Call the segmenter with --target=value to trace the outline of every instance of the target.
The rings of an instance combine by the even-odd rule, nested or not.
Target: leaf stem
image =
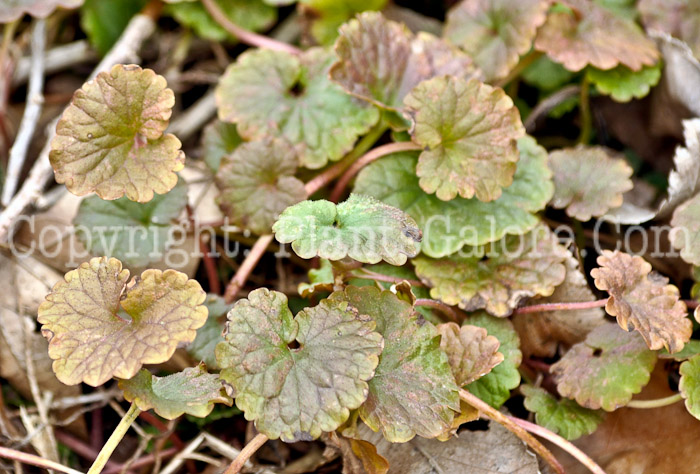
[[[579,104],[580,111],[581,129],[578,141],[579,143],[584,145],[589,143],[592,130],[592,120],[590,106],[590,82],[587,75],[584,75],[581,85],[580,94],[580,106]]]
[[[238,455],[224,472],[224,474],[238,474],[245,464],[250,458],[263,444],[269,440],[267,436],[261,433],[258,433],[240,452]]]
[[[631,400],[626,406],[627,408],[646,409],[650,409],[662,407],[670,405],[682,400],[682,396],[681,393],[677,393],[663,398],[658,399],[646,400]]]
[[[352,164],[343,174],[338,181],[331,194],[329,200],[336,203],[342,195],[345,189],[354,176],[363,168],[374,161],[382,157],[395,153],[403,151],[421,150],[421,147],[411,142],[396,142],[383,145],[369,151]]]
[[[273,239],[273,234],[267,234],[259,237],[251,249],[236,273],[227,286],[225,291],[224,298],[226,303],[233,302],[237,294],[244,285],[253,270],[264,254],[267,248],[271,243]]]
[[[523,427],[516,423],[509,417],[500,412],[466,390],[460,388],[459,395],[462,400],[475,408],[491,419],[499,423],[514,434],[528,445],[548,463],[557,474],[565,474],[564,468],[549,450],[530,434]]]
[[[294,46],[244,29],[230,20],[216,3],[214,0],[202,0],[202,3],[213,19],[227,31],[242,42],[251,46],[289,53],[295,55],[301,54],[302,50]]]
[[[359,157],[365,154],[387,130],[388,126],[380,119],[379,123],[372,128],[355,146],[344,158],[325,170],[305,184],[305,188],[308,196],[310,196],[319,190],[339,176]]]
[[[502,88],[509,83],[518,77],[529,66],[543,55],[543,53],[534,49],[521,58],[517,65],[509,72],[507,76],[502,79],[497,81],[495,85]]]
[[[417,280],[407,279],[398,277],[394,277],[374,272],[365,268],[361,268],[357,270],[363,274],[360,275],[354,274],[353,277],[373,280],[391,283],[400,283],[405,280],[413,286],[422,287],[426,287],[421,281]]]
[[[139,414],[140,410],[133,402],[130,407],[107,441],[103,446],[94,462],[90,468],[87,474],[99,474],[103,469],[115,449]]]
[[[414,306],[421,306],[434,308],[438,310],[448,317],[451,321],[459,323],[459,319],[454,309],[446,304],[436,300],[430,299],[419,298],[415,300]]]
[[[82,474],[81,472],[60,464],[35,455],[0,446],[0,458],[10,459],[49,470],[53,470],[69,474]]]
[[[515,417],[505,415],[507,419],[516,425],[536,435],[546,439],[561,448],[567,452],[581,463],[591,472],[595,474],[606,474],[604,470],[587,455],[577,447],[568,441],[558,435],[543,427]]]
[[[587,302],[546,303],[533,305],[517,308],[513,311],[513,314],[523,314],[541,312],[567,310],[577,310],[603,307],[608,303],[608,298]]]

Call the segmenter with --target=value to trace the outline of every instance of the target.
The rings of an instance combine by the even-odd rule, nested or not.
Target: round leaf
[[[649,350],[643,339],[637,333],[624,331],[612,323],[606,323],[592,330],[584,342],[574,345],[558,362],[551,366],[550,371],[555,375],[558,392],[563,396],[574,399],[583,407],[611,411],[628,403],[634,394],[639,393],[648,382],[657,357],[655,352]]]
[[[567,0],[566,4],[574,10],[550,12],[545,23],[538,31],[534,46],[571,71],[578,71],[588,65],[604,70],[611,69],[621,64],[635,71],[639,71],[644,66],[653,66],[659,58],[659,53],[655,45],[632,20],[620,17],[591,0]]]
[[[700,56],[700,6],[695,0],[640,0],[637,5],[642,22],[647,30],[660,30],[681,39],[690,46],[696,56]]]
[[[436,326],[441,336],[441,348],[447,354],[452,371],[459,386],[464,386],[478,379],[487,374],[496,366],[505,360],[503,354],[498,352],[499,342],[495,337],[488,335],[485,329],[477,326],[465,325],[461,327],[454,323],[446,323]]]
[[[128,284],[129,270],[122,270],[122,262],[113,258],[102,257],[91,259],[65,275],[65,280],[56,284],[39,308],[37,321],[42,324],[42,333],[49,341],[49,356],[54,359],[53,370],[63,383],[72,385],[84,382],[92,386],[102,385],[112,377],[132,378],[144,364],[157,364],[169,360],[178,344],[190,342],[195,338],[197,329],[207,320],[207,309],[203,305],[206,295],[196,280],[189,280],[185,274],[172,270],[147,270]]]
[[[630,324],[639,332],[652,350],[660,349],[665,346],[671,353],[681,350],[692,334],[692,323],[688,317],[686,304],[681,301],[678,288],[668,284],[668,279],[655,273],[650,274],[652,266],[639,256],[632,256],[618,251],[612,252],[605,249],[596,261],[601,266],[591,271],[596,287],[609,293],[610,297],[606,305],[606,310],[611,316],[616,316],[619,325],[627,331]]]
[[[343,292],[332,293],[330,299],[336,301],[346,301],[361,313],[368,315],[376,321],[377,331],[383,335],[385,345],[374,377],[369,383],[369,395],[360,409],[360,415],[366,424],[376,431],[380,430],[388,441],[396,443],[408,441],[417,435],[428,438],[434,438],[451,428],[455,413],[459,411],[458,388],[455,383],[446,355],[440,348],[440,337],[434,325],[419,318],[412,306],[389,291],[381,291],[374,287],[350,287]]]
[[[443,201],[421,190],[415,171],[417,160],[416,153],[399,153],[384,158],[364,168],[357,177],[354,192],[372,196],[390,205],[398,207],[414,218],[423,232],[422,252],[430,257],[437,258],[452,254],[465,245],[477,246],[498,240],[508,234],[519,235],[531,229],[539,222],[534,213],[544,208],[553,193],[550,171],[546,164],[547,152],[531,138],[526,136],[518,141],[520,156],[512,185],[504,189],[500,199],[486,203],[474,198],[470,199],[456,198],[450,201]]]
[[[549,156],[549,164],[554,174],[555,189],[551,204],[555,208],[566,208],[567,215],[582,221],[588,221],[592,216],[599,217],[603,215],[611,209],[621,206],[623,202],[623,193],[632,189],[633,184],[630,178],[633,172],[632,168],[622,159],[609,157],[609,152],[604,147],[591,147],[579,146],[551,152]]]
[[[680,367],[680,376],[679,389],[683,398],[685,399],[685,404],[688,411],[695,417],[700,419],[700,355],[697,355],[682,363]]]
[[[456,305],[468,311],[484,308],[491,314],[500,317],[508,316],[523,298],[537,295],[548,296],[552,294],[556,286],[563,282],[566,272],[564,262],[567,257],[567,250],[559,245],[556,238],[545,225],[540,225],[528,234],[521,236],[509,236],[500,241],[489,244],[484,248],[475,248],[465,256],[454,255],[440,260],[421,256],[413,260],[417,275],[431,288],[431,296],[444,302],[449,305]]]
[[[418,244],[421,239],[421,233],[413,219],[398,209],[384,204],[371,197],[353,194],[346,201],[337,205],[325,200],[301,202],[285,210],[273,227],[276,239],[282,243],[292,243],[292,249],[302,258],[312,258],[317,256],[331,260],[340,260],[346,257],[365,263],[377,263],[382,259],[394,265],[403,265],[409,257],[414,257],[418,252]]]
[[[286,442],[309,441],[318,438],[322,432],[333,431],[349,418],[350,411],[360,406],[368,395],[367,381],[373,377],[383,345],[382,336],[373,330],[376,323],[344,302],[324,300],[317,306],[303,310],[293,317],[284,294],[260,288],[250,293],[247,299],[239,300],[229,313],[224,342],[218,344],[216,351],[217,360],[222,368],[221,379],[232,387],[237,406],[245,412],[246,419],[255,421],[257,429],[272,439],[279,438]],[[300,347],[294,348],[287,346],[295,340]]]
[[[525,397],[524,402],[525,408],[535,414],[537,424],[559,434],[567,440],[574,440],[582,436],[593,433],[603,420],[603,412],[588,409],[580,406],[575,402],[569,399],[562,399],[558,400],[548,392],[542,388],[529,385],[523,385],[519,389]]]
[[[154,192],[162,194],[171,190],[177,182],[176,172],[184,168],[184,153],[180,150],[181,142],[173,135],[163,133],[167,127],[174,103],[174,94],[166,85],[165,79],[151,70],[132,65],[115,65],[110,72],[104,72],[78,90],[57,124],[56,134],[51,144],[50,160],[54,169],[56,181],[65,184],[69,191],[80,196],[94,192],[104,199],[113,200],[125,195],[132,201],[147,202],[153,198]]]
[[[226,315],[233,305],[226,304],[223,298],[214,294],[208,294],[204,304],[207,308],[209,313],[206,323],[197,330],[196,338],[187,346],[187,352],[194,360],[203,362],[209,369],[220,370],[215,357],[215,348],[218,343],[224,341],[223,335],[224,325],[221,317]]]
[[[216,176],[216,182],[220,192],[217,202],[233,224],[246,228],[257,234],[267,234],[282,211],[307,197],[303,182],[294,177],[297,167],[297,158],[294,150],[286,141],[267,139],[262,141],[248,142],[238,147],[231,155],[224,157]]]
[[[407,95],[404,102],[414,121],[412,133],[415,142],[426,148],[420,155],[416,170],[421,188],[443,200],[450,200],[459,195],[465,198],[477,197],[480,201],[491,201],[501,196],[503,188],[511,185],[519,156],[516,141],[525,134],[518,111],[503,90],[482,83],[476,79],[468,81],[451,76],[441,76],[422,82]]]
[[[450,9],[447,15],[444,36],[452,42],[458,45],[471,56],[484,73],[486,80],[492,81],[506,76],[518,63],[520,55],[530,50],[537,28],[544,23],[549,2],[541,0],[464,0]]]
[[[236,125],[228,123],[215,119],[203,129],[202,137],[203,159],[212,171],[216,173],[219,168],[222,158],[231,153],[240,145],[243,140],[238,133]]]
[[[328,78],[328,71],[334,59],[333,53],[316,47],[297,57],[284,52],[261,49],[249,51],[239,56],[236,62],[228,67],[216,90],[219,118],[224,121],[236,123],[241,136],[249,140],[261,139],[267,135],[285,138],[295,146],[301,165],[310,168],[322,168],[329,160],[336,161],[350,150],[358,137],[364,134],[377,122],[379,115],[376,109],[350,96]]]
[[[136,404],[141,411],[152,409],[160,416],[168,420],[172,420],[184,414],[202,418],[210,414],[216,402],[232,406],[233,400],[223,392],[223,386],[217,374],[209,374],[201,363],[196,367],[186,368],[182,371],[165,377],[156,377],[145,369],[140,370],[135,377],[127,380],[119,380],[119,388],[123,390],[125,399]]]
[[[177,185],[173,190],[163,195],[155,195],[153,199],[147,203],[139,203],[131,201],[124,197],[113,201],[106,201],[96,196],[91,196],[83,200],[73,221],[79,239],[92,254],[115,257],[129,267],[146,267],[149,263],[159,261],[167,247],[171,230],[171,221],[181,215],[188,201],[186,184]]]
[[[661,62],[654,66],[646,66],[638,71],[633,71],[625,66],[621,66],[605,71],[592,67],[587,69],[587,77],[596,87],[601,92],[612,97],[616,102],[627,102],[634,98],[644,98],[649,92],[651,87],[655,86],[659,81],[661,77]]]
[[[520,343],[518,335],[510,320],[497,318],[489,315],[485,312],[481,311],[472,314],[465,320],[465,324],[481,327],[487,330],[488,334],[497,338],[500,343],[499,350],[504,356],[503,362],[493,368],[491,372],[471,383],[465,388],[470,392],[493,407],[498,408],[510,398],[510,390],[519,386],[521,379],[518,369],[522,360],[522,354],[519,348]]]
[[[385,109],[397,111],[402,107],[404,97],[421,81],[442,75],[452,75],[463,78],[469,78],[478,75],[471,59],[456,48],[428,33],[424,33],[414,36],[405,25],[387,20],[382,14],[374,12],[366,12],[342,26],[335,47],[338,60],[330,70],[331,78],[352,94]]]

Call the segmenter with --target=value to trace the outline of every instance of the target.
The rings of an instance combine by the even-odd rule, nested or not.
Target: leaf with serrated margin
[[[218,171],[222,158],[227,155],[233,152],[243,141],[238,132],[235,124],[227,123],[216,119],[204,127],[202,134],[202,151],[204,161],[215,174]]]
[[[687,316],[687,307],[680,297],[678,288],[668,283],[668,279],[656,273],[651,273],[652,266],[642,258],[617,251],[604,250],[597,260],[599,267],[590,271],[596,287],[610,294],[606,307],[607,313],[616,317],[619,324],[623,329],[628,330],[630,325],[639,332],[652,350],[660,349],[665,346],[671,353],[681,350],[692,334],[692,323]]]
[[[621,206],[623,202],[623,193],[632,189],[634,185],[630,179],[633,171],[623,158],[614,158],[611,151],[603,147],[591,147],[580,145],[575,148],[569,148],[552,151],[549,155],[549,165],[553,173],[555,190],[550,204],[554,207],[560,209],[566,208],[567,215],[583,222],[587,221],[594,217],[600,217],[611,209]]]
[[[467,79],[479,75],[470,57],[463,53],[459,49],[428,33],[412,34],[405,25],[388,20],[379,13],[366,11],[341,27],[335,48],[338,60],[332,67],[330,71],[331,78],[352,94],[387,110],[396,111],[400,110],[405,96],[421,81],[442,75],[451,75]]]
[[[215,357],[215,348],[218,343],[224,341],[223,335],[224,325],[221,319],[232,308],[232,304],[226,304],[223,298],[214,294],[208,294],[204,304],[207,308],[209,313],[206,323],[198,329],[196,337],[186,348],[189,355],[196,361],[204,362],[209,369],[220,370]]]
[[[550,58],[562,64],[571,71],[578,71],[588,65],[604,70],[611,69],[621,64],[635,71],[639,71],[644,66],[653,66],[659,58],[659,53],[653,41],[646,37],[640,27],[631,20],[621,17],[590,0],[567,0],[566,3],[572,10],[550,12],[544,25],[539,29],[535,42],[535,48],[546,53]]]
[[[285,210],[273,227],[276,239],[282,243],[292,243],[292,249],[302,258],[312,258],[317,256],[331,260],[339,260],[348,257],[363,263],[378,263],[381,259],[394,265],[402,265],[407,261],[407,257],[414,257],[419,251],[418,245],[421,239],[421,233],[413,219],[402,211],[368,196],[353,194],[346,201],[337,205],[326,200],[304,201]]]
[[[435,326],[419,317],[411,305],[389,291],[381,291],[374,287],[350,287],[343,292],[336,292],[331,295],[330,300],[346,301],[361,313],[368,315],[376,321],[377,331],[383,335],[385,345],[374,377],[369,383],[369,395],[360,409],[360,415],[366,424],[376,431],[381,431],[389,442],[405,442],[417,435],[428,438],[436,437],[451,427],[455,412],[459,412],[459,399],[456,385],[446,355],[440,348],[440,336]]]
[[[551,173],[547,165],[547,155],[545,150],[537,144],[533,138],[527,136],[517,141],[520,157],[512,185],[504,189],[500,199],[486,203],[474,198],[470,199],[456,198],[450,201],[443,201],[421,190],[415,171],[417,162],[417,153],[397,153],[381,159],[364,168],[357,177],[354,192],[372,196],[390,205],[398,207],[414,218],[423,232],[422,252],[430,257],[437,258],[453,254],[465,245],[476,246],[499,240],[506,235],[519,235],[533,228],[540,220],[533,214],[544,208],[552,195],[554,187],[551,181]]]
[[[558,345],[570,346],[585,339],[586,335],[595,327],[605,322],[605,314],[601,307],[575,310],[545,311],[533,313],[517,313],[513,315],[512,321],[520,336],[522,352],[527,356],[553,357],[557,352]],[[551,296],[545,297],[537,297],[530,300],[529,304],[537,304],[579,302],[588,302],[596,300],[583,273],[579,269],[579,261],[569,252],[565,263],[566,269],[566,276],[564,281],[556,287]]]
[[[688,411],[695,417],[700,419],[700,355],[696,355],[680,365],[680,374],[679,389],[682,396],[685,400],[685,404]]]
[[[492,81],[504,77],[517,65],[520,55],[529,51],[534,40],[537,28],[545,22],[548,5],[547,0],[463,0],[448,11],[444,34],[447,39],[461,47],[467,54],[471,56],[483,72],[487,81]]]
[[[368,316],[342,301],[323,300],[319,305],[302,310],[294,318],[288,307],[286,295],[262,288],[250,293],[247,299],[239,300],[229,313],[224,341],[216,347],[216,357],[222,369],[221,378],[231,389],[236,399],[236,405],[244,411],[246,419],[255,421],[256,428],[271,439],[280,438],[284,442],[309,441],[317,438],[324,432],[333,431],[349,418],[350,410],[358,408],[367,398],[369,380],[373,377],[383,346],[382,336],[374,330],[376,324]],[[288,345],[296,340],[299,347],[293,348]]]
[[[679,38],[689,45],[696,56],[700,56],[700,4],[693,0],[639,0],[637,6],[643,25],[649,30],[659,30]]]
[[[503,187],[511,186],[519,157],[517,142],[525,133],[518,110],[502,89],[492,87],[474,78],[468,81],[452,76],[441,76],[419,83],[403,100],[413,121],[411,132],[413,140],[426,149],[420,154],[416,170],[421,188],[429,193],[435,193],[439,199],[449,201],[458,195],[464,198],[475,197],[482,201],[492,201],[501,196]]]
[[[20,19],[25,14],[30,14],[35,17],[40,18],[47,18],[57,7],[70,8],[78,8],[85,0],[3,0],[0,6],[0,23],[9,23]]]
[[[500,317],[508,316],[523,298],[539,295],[550,296],[554,291],[555,287],[563,282],[566,274],[564,263],[568,255],[566,249],[559,244],[555,235],[544,225],[539,225],[530,232],[521,236],[507,236],[503,240],[488,244],[482,248],[473,248],[468,252],[440,259],[434,259],[422,256],[413,259],[417,276],[431,288],[431,296],[449,305],[457,305],[464,310],[471,311],[484,308],[491,314]]]
[[[558,400],[545,389],[526,384],[521,386],[520,390],[524,396],[524,405],[526,409],[534,413],[537,424],[544,427],[568,440],[574,440],[582,436],[593,433],[603,420],[603,412],[582,407],[572,400],[564,398]]]
[[[349,151],[358,137],[366,133],[378,120],[379,114],[377,109],[351,96],[328,78],[328,71],[335,57],[332,52],[319,48],[313,48],[298,56],[279,51],[267,50],[251,50],[239,56],[236,62],[230,65],[222,77],[216,91],[219,118],[224,121],[236,123],[241,136],[249,140],[261,139],[268,135],[284,138],[294,145],[302,165],[308,168],[322,168],[329,161],[336,161]]]
[[[132,378],[144,364],[157,364],[169,360],[178,344],[191,342],[196,337],[196,330],[204,324],[207,318],[207,308],[203,305],[206,295],[197,281],[188,279],[186,274],[171,269],[164,271],[149,269],[128,283],[129,270],[122,270],[122,262],[113,258],[102,257],[91,259],[65,275],[65,281],[58,282],[38,309],[38,321],[42,326],[42,333],[49,341],[49,356],[54,359],[53,370],[63,383],[72,385],[84,382],[92,386],[102,385],[112,377]]]
[[[333,290],[335,279],[331,262],[325,259],[320,259],[319,268],[309,269],[308,274],[309,282],[300,283],[298,287],[298,294],[304,298],[308,298],[318,292],[329,292]]]
[[[609,412],[627,404],[634,394],[638,394],[648,382],[657,358],[656,353],[650,350],[640,335],[634,332],[626,332],[613,323],[607,323],[597,327],[589,333],[584,342],[575,344],[558,362],[551,366],[550,371],[555,377],[558,392],[565,397],[573,399],[581,406],[595,410],[602,408]]]
[[[332,45],[339,33],[339,27],[358,13],[365,11],[378,11],[383,9],[389,0],[299,0],[300,12],[304,15],[303,20],[310,23],[310,33],[317,42],[322,45]]]
[[[617,102],[628,102],[634,98],[640,99],[644,97],[649,93],[650,89],[658,83],[661,77],[661,62],[653,66],[644,66],[640,71],[633,71],[625,66],[617,66],[616,68],[604,71],[593,67],[589,67],[586,72],[588,80],[595,85],[598,91],[610,96]]]
[[[297,158],[294,148],[285,140],[268,138],[258,141],[248,142],[239,146],[233,153],[223,158],[216,176],[216,184],[220,191],[217,202],[226,216],[230,218],[232,223],[259,235],[268,233],[283,210],[307,198],[307,194],[303,182],[294,176],[297,169]]]
[[[504,356],[498,350],[500,344],[497,338],[487,334],[485,328],[469,325],[459,326],[454,322],[439,324],[437,328],[441,336],[441,348],[447,355],[456,383],[460,386],[466,385],[484,376],[504,360]]]
[[[473,382],[465,387],[468,391],[493,407],[498,408],[510,398],[510,390],[519,386],[521,379],[518,369],[522,360],[522,354],[519,348],[520,344],[519,337],[510,320],[498,318],[481,311],[470,315],[463,323],[466,324],[481,327],[487,330],[488,334],[495,337],[500,342],[499,352],[503,354],[504,360],[492,369],[489,373]]]
[[[185,157],[179,140],[173,134],[164,134],[174,103],[174,92],[166,87],[166,79],[149,69],[143,69],[138,66],[117,64],[108,72],[103,72],[76,91],[70,104],[64,112],[56,127],[56,134],[51,143],[50,159],[57,182],[64,183],[70,192],[79,196],[94,192],[103,199],[112,200],[124,196],[133,201],[144,202],[150,201],[155,193],[162,194],[171,190],[178,181],[175,172],[184,169]]]
[[[153,199],[146,203],[133,202],[124,197],[111,201],[106,201],[96,196],[90,196],[83,200],[73,221],[78,238],[93,255],[115,257],[131,268],[144,268],[150,263],[160,261],[168,247],[172,221],[180,216],[188,202],[187,187],[184,183],[179,184],[171,191],[162,195],[155,195]]]
[[[146,369],[141,369],[133,378],[126,380],[119,380],[119,388],[123,391],[125,400],[133,403],[142,411],[152,409],[160,416],[169,420],[173,420],[184,414],[202,418],[210,414],[214,407],[214,403],[222,403],[231,406],[234,401],[224,392],[224,388],[217,374],[208,374],[203,363],[197,366],[186,368],[181,372],[163,377],[154,376]]]

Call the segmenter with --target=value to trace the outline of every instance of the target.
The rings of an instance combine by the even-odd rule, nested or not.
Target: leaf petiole
[[[645,409],[649,409],[663,407],[670,405],[682,400],[682,396],[681,393],[677,393],[663,398],[658,399],[646,400],[633,400],[628,403],[625,407],[630,408]]]
[[[141,411],[136,405],[135,403],[132,403],[129,409],[108,439],[100,451],[97,457],[90,468],[87,474],[99,474],[103,469],[113,452]]]

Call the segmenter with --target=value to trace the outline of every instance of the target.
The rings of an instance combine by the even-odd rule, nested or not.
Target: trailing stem
[[[140,410],[133,402],[130,407],[107,441],[102,448],[87,474],[100,474],[115,449],[139,414]]]
[[[224,472],[224,474],[238,474],[245,464],[250,458],[263,444],[269,440],[267,436],[261,433],[258,433],[240,452],[238,455]]]

